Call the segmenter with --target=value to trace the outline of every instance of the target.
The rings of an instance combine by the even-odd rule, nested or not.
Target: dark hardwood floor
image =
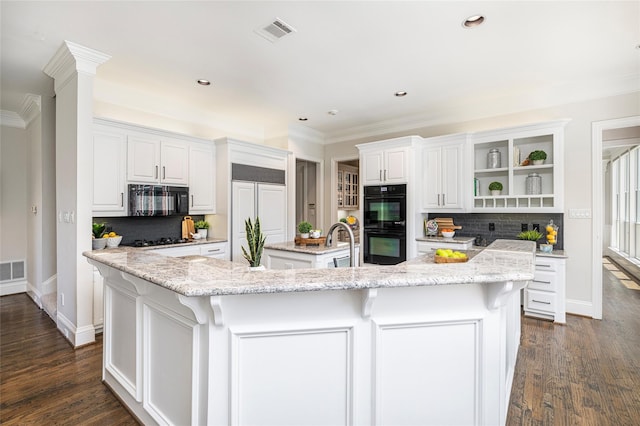
[[[519,352],[507,421],[507,425],[617,425],[640,425],[640,290],[627,289],[610,271],[604,269],[604,319],[600,321],[569,315],[566,326],[555,325],[546,321],[523,318],[522,345]],[[102,342],[100,335],[96,344],[74,350],[58,332],[54,324],[44,312],[39,310],[25,294],[0,297],[0,425],[136,425],[136,421],[101,382]]]
[[[98,337],[97,343],[74,350],[57,330],[54,323],[45,312],[39,309],[26,294],[0,297],[0,424],[5,425],[138,425],[135,420],[101,381],[102,349],[102,335]]]
[[[580,425],[607,426],[640,425],[640,291],[627,288],[607,269],[603,267],[603,321],[568,315],[566,326],[553,325],[549,322],[523,317],[522,338],[516,368],[507,421],[507,425]]]

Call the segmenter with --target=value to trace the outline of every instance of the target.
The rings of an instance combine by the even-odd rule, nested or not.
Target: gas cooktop
[[[142,239],[134,240],[133,242],[129,242],[123,245],[134,247],[146,247],[167,245],[180,244],[189,242],[189,240],[181,238],[162,237],[156,240],[150,240]]]

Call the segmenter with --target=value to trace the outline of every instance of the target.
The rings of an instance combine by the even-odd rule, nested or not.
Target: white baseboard
[[[23,293],[27,291],[27,280],[20,280],[22,281],[17,281],[2,283],[0,285],[0,296],[2,296],[14,294]]]
[[[593,306],[591,302],[588,302],[579,300],[567,299],[566,302],[566,313],[571,314],[590,317],[593,317]]]
[[[95,330],[92,324],[90,325],[77,328],[75,324],[58,311],[57,314],[57,327],[69,342],[75,347],[81,346],[95,342]]]
[[[41,309],[43,308],[42,301],[42,293],[34,286],[30,283],[27,283],[27,293],[37,306]]]

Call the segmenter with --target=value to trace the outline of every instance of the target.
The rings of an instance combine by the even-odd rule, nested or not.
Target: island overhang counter
[[[430,257],[421,257],[400,265],[353,268],[249,271],[245,264],[200,257],[170,258],[143,250],[120,248],[83,253],[104,277],[105,306],[103,380],[144,424],[330,424],[363,425],[406,424],[504,424],[520,333],[520,290],[533,278],[535,243],[500,239],[464,264],[434,264]]]

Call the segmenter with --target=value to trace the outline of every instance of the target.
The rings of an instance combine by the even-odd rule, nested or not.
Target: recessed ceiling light
[[[475,15],[468,17],[461,25],[465,28],[474,28],[480,25],[485,21],[485,17],[482,15]]]
[[[405,91],[398,91],[393,94],[397,97],[403,97],[407,95],[407,92]]]
[[[212,83],[208,80],[204,79],[198,79],[197,82],[200,85],[207,86],[211,84]]]
[[[306,117],[299,117],[298,120],[301,121],[308,121],[308,118]]]
[[[328,114],[334,116],[338,114],[338,110],[334,109],[328,111]]]

